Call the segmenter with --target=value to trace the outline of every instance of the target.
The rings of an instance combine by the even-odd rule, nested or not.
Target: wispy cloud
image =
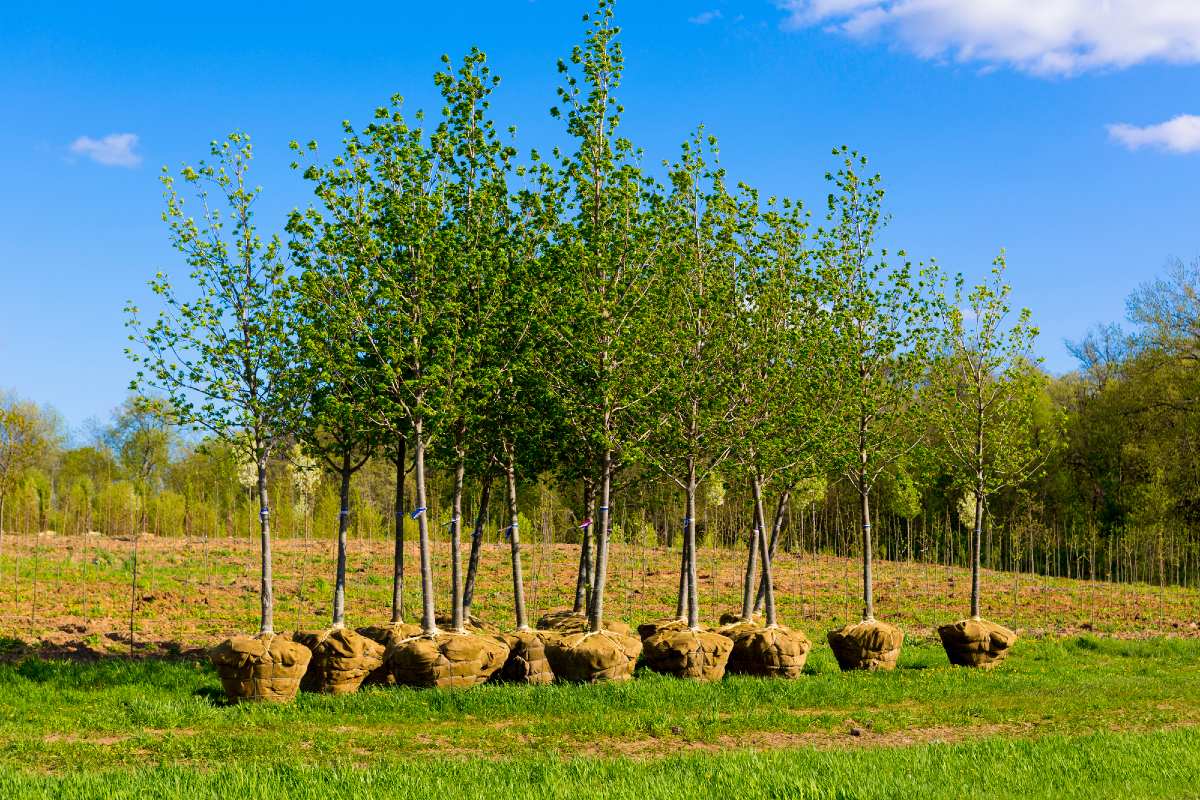
[[[96,140],[88,136],[81,136],[71,143],[69,150],[72,154],[85,157],[99,164],[107,166],[130,167],[138,166],[142,160],[141,155],[135,152],[139,141],[138,135],[131,133],[113,133]]]
[[[1200,63],[1200,3],[1191,0],[930,0],[774,0],[786,13],[785,28],[819,27],[858,39],[881,39],[926,59],[947,59],[991,67],[1008,66],[1034,75],[1065,77],[1096,70],[1123,68],[1150,61],[1184,64]]]
[[[1120,123],[1107,126],[1108,132],[1112,138],[1130,150],[1135,150],[1147,147],[1183,154],[1200,151],[1200,116],[1184,114],[1158,124],[1143,126]]]
[[[705,11],[689,18],[687,22],[698,25],[705,25],[720,19],[724,16],[721,11],[715,9]]]

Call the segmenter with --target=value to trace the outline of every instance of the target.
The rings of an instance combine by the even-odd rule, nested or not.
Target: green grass
[[[1200,796],[1190,781],[1200,762],[1200,651],[1196,640],[1123,641],[1084,637],[1021,640],[1006,665],[991,673],[949,667],[939,646],[910,640],[894,674],[842,674],[825,647],[814,648],[808,675],[792,682],[730,677],[717,684],[696,684],[644,673],[627,685],[526,687],[486,686],[463,692],[374,689],[343,697],[303,695],[291,705],[225,706],[215,676],[207,665],[182,662],[110,659],[91,664],[33,659],[0,666],[0,797],[394,796],[513,797],[539,796],[696,797],[738,793],[744,797],[958,797],[982,792],[989,796]]]

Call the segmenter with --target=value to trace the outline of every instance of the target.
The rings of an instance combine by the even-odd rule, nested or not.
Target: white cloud
[[[131,133],[113,133],[96,140],[88,136],[80,136],[69,147],[71,154],[84,156],[99,164],[107,166],[134,167],[140,164],[142,160],[141,155],[135,152],[139,139],[138,135]]]
[[[698,25],[705,25],[722,18],[723,14],[720,10],[707,10],[688,19],[688,22]]]
[[[1150,61],[1184,64],[1200,63],[1200,3],[1195,0],[775,0],[788,14],[784,27],[796,28],[818,26],[858,39],[884,39],[923,58],[982,64],[986,67],[1008,66],[1039,76],[1069,76],[1093,70],[1119,69]]]
[[[1162,123],[1145,126],[1137,126],[1123,123],[1108,125],[1108,131],[1112,138],[1131,150],[1149,147],[1161,149],[1176,153],[1190,153],[1200,151],[1200,116],[1184,114]]]

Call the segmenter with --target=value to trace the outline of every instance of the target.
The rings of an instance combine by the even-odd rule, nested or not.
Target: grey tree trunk
[[[874,621],[873,584],[873,574],[872,569],[873,563],[869,495],[869,490],[865,483],[865,475],[860,483],[863,560],[863,596],[864,602],[863,621]]]
[[[395,501],[395,524],[394,561],[391,622],[395,624],[403,621],[404,614],[403,601],[404,577],[404,520],[406,513],[405,492],[406,458],[407,444],[406,437],[400,436],[397,445]]]
[[[698,614],[697,575],[695,529],[696,503],[696,466],[694,456],[688,456],[688,470],[684,546],[687,556],[687,567],[686,571],[687,583],[687,620],[689,628],[694,631],[699,629]]]
[[[591,532],[594,525],[589,523],[582,526],[583,530],[573,609],[575,614],[590,612],[592,579]],[[591,478],[583,478],[583,513],[585,522],[592,519],[592,510],[595,488]]]
[[[481,552],[483,533],[490,497],[492,481],[492,474],[489,472],[482,477],[481,491],[477,513],[472,535],[468,565],[463,592],[463,609],[464,617],[469,621],[471,614],[471,609]]]
[[[460,449],[456,462],[452,508],[452,517],[450,523],[452,629],[459,633],[465,632],[464,625],[461,564],[461,545],[460,538],[462,499],[465,471],[465,458]]]
[[[688,568],[689,562],[689,544],[685,529],[684,539],[681,548],[679,575],[679,582],[675,618],[684,619],[686,614],[686,606],[689,588]],[[685,519],[685,528],[688,523]],[[688,514],[689,518],[693,515]]]
[[[611,489],[613,458],[611,450],[605,450],[602,460],[601,493],[598,520],[599,526],[596,542],[595,578],[592,605],[589,612],[589,630],[594,633],[600,632],[603,626],[604,596],[607,568],[610,518]]]
[[[754,597],[755,580],[757,572],[757,563],[759,548],[759,540],[763,535],[756,518],[749,541],[746,567],[743,582],[743,599],[741,611],[741,620],[748,621],[752,620]]]
[[[266,461],[264,456],[257,460],[257,480],[260,505],[261,573],[260,593],[261,615],[260,633],[266,634],[273,633],[273,616],[274,608],[272,562],[269,516],[269,502],[266,475]]]
[[[338,530],[337,561],[333,602],[332,628],[344,627],[345,615],[346,552],[347,548],[347,533],[349,513],[349,502],[351,471],[351,456],[348,452],[343,454],[340,476],[340,504]]]
[[[784,516],[790,496],[790,490],[785,490],[781,495],[777,505],[771,533],[768,551],[768,556],[771,561],[776,557]],[[762,608],[766,598],[767,579],[765,571],[759,582],[758,590],[753,608],[753,613],[758,613]]]
[[[517,630],[522,631],[529,629],[525,606],[519,532],[519,522],[514,457],[510,447],[507,452],[505,469],[506,473],[508,514],[510,522],[509,527],[514,603]]]
[[[772,571],[772,559],[768,549],[767,538],[762,532],[765,527],[765,515],[762,499],[762,481],[756,474],[752,485],[755,507],[756,526],[760,532],[758,537],[765,589],[765,620],[767,627],[774,627],[777,623]]]
[[[971,605],[970,612],[973,619],[980,619],[980,600],[981,596],[980,577],[981,543],[981,529],[982,525],[984,501],[982,481],[979,481],[976,488],[974,529],[972,539],[971,570],[972,568]]]
[[[433,581],[427,510],[426,504],[425,457],[425,444],[422,419],[414,424],[416,501],[417,507],[413,513],[418,523],[423,610],[422,617],[422,628],[425,633],[432,635],[438,632],[435,618]]]

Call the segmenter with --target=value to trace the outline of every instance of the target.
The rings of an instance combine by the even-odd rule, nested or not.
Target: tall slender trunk
[[[463,611],[465,619],[469,621],[481,552],[483,533],[490,497],[492,481],[492,475],[490,471],[482,476],[481,490],[474,528],[472,532],[471,543],[468,565],[463,592]]]
[[[425,444],[423,420],[417,420],[414,425],[416,500],[417,507],[413,513],[418,523],[423,610],[421,626],[425,633],[430,635],[438,633],[435,616],[433,581],[427,510],[426,504],[425,455]]]
[[[257,462],[257,480],[260,505],[261,575],[260,591],[261,611],[260,633],[265,634],[273,633],[273,616],[274,608],[272,562],[269,514],[269,502],[266,472],[266,457],[260,457]]]
[[[776,555],[785,513],[790,496],[790,488],[782,493],[777,504],[770,537],[768,556],[772,562]],[[762,608],[766,598],[767,584],[766,572],[764,572],[760,580],[756,597],[753,608],[753,613],[758,613]]]
[[[582,527],[582,537],[573,610],[575,614],[590,612],[592,579],[591,532],[594,525],[590,523],[592,516],[592,507],[594,502],[595,486],[592,478],[586,476],[583,480],[583,511],[584,523]]]
[[[589,630],[595,633],[602,631],[603,621],[604,593],[607,570],[610,519],[611,486],[613,461],[612,450],[605,449],[602,460],[601,491],[598,521],[599,526],[596,542],[595,577],[592,605],[589,611]]]
[[[869,496],[869,490],[865,483],[865,475],[860,475],[861,518],[862,530],[863,562],[863,596],[864,602],[863,621],[874,621],[873,577],[872,568],[873,564]]]
[[[687,601],[690,583],[688,571],[690,547],[686,532],[686,528],[692,515],[689,514],[684,523],[685,531],[681,548],[678,591],[675,617],[679,619],[685,619]]]
[[[765,516],[762,497],[762,478],[756,474],[752,482],[752,489],[755,508],[756,526],[760,532],[758,537],[765,589],[765,621],[767,627],[774,627],[777,623],[772,571],[772,558],[768,549],[767,538],[763,532],[765,525]]]
[[[510,524],[508,528],[511,556],[514,606],[517,630],[522,631],[529,629],[526,612],[520,546],[517,492],[515,473],[515,460],[512,446],[507,444],[505,466],[507,490],[507,505]]]
[[[338,530],[337,561],[334,596],[333,601],[332,627],[336,629],[344,627],[345,615],[346,553],[347,547],[347,533],[349,514],[349,503],[351,472],[351,455],[348,451],[343,454],[340,472],[340,504]]]
[[[395,624],[403,621],[404,614],[403,601],[404,577],[404,521],[406,513],[405,492],[406,459],[407,443],[406,436],[398,437],[396,461],[394,557],[391,623]]]
[[[749,540],[746,566],[743,581],[743,599],[741,611],[741,620],[748,621],[752,620],[754,597],[755,580],[757,572],[757,563],[760,545],[759,539],[763,537],[762,529],[755,515],[751,536]]]
[[[450,523],[452,629],[461,634],[464,630],[461,564],[461,545],[460,538],[462,499],[465,471],[465,456],[460,447],[457,454],[452,505],[452,517]]]
[[[971,599],[970,612],[973,619],[980,619],[980,599],[981,595],[980,580],[981,531],[983,516],[984,500],[982,479],[977,481],[975,504],[975,514],[974,527],[972,539],[971,573]]]
[[[687,556],[686,576],[687,580],[687,620],[689,628],[694,631],[699,629],[698,612],[696,547],[695,527],[697,481],[696,476],[696,464],[694,455],[689,455],[688,466],[686,513],[684,536],[684,546]]]

